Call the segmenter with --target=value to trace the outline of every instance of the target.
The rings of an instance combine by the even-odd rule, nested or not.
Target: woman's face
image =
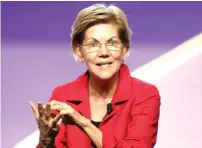
[[[126,49],[119,39],[118,30],[117,26],[113,24],[98,24],[89,28],[85,31],[83,44],[80,48],[80,56],[86,63],[89,71],[91,75],[95,76],[100,79],[106,80],[111,78],[119,71],[122,61],[125,58],[127,50]]]

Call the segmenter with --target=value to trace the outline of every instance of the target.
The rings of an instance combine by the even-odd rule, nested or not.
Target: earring
[[[84,63],[82,62],[84,62],[84,58],[80,58],[80,62]]]

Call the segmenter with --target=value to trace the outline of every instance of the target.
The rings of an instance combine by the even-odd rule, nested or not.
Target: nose
[[[109,53],[107,47],[105,43],[102,43],[99,51],[99,56],[104,57],[108,57],[109,55]]]

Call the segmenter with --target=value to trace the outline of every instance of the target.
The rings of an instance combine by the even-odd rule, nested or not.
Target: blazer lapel
[[[131,78],[130,73],[128,67],[124,64],[123,63],[120,69],[120,76],[119,80],[115,93],[111,102],[112,106],[112,110],[113,109],[111,113],[107,113],[100,125],[100,126],[104,123],[111,119],[121,108],[122,105],[130,99],[131,93]]]
[[[70,96],[66,101],[72,106],[82,115],[87,118],[91,119],[90,114],[90,105],[89,101],[88,84],[88,77],[87,73],[85,73],[82,75],[76,80],[74,90],[73,88]],[[71,142],[72,147],[79,147],[82,145],[83,148],[91,147],[90,146],[90,140],[89,138],[84,131],[82,131],[79,127],[75,126],[72,126],[68,128],[69,133],[68,138]],[[79,140],[79,142],[77,141]],[[78,138],[79,136],[79,139]]]
[[[78,112],[82,115],[90,119],[90,108],[89,95],[88,91],[89,93],[88,84],[88,76],[87,72],[85,73],[78,78],[75,83],[75,87],[72,93],[71,97],[66,100],[68,102],[74,104],[75,107]]]

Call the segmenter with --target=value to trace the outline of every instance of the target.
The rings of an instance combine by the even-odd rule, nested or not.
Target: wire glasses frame
[[[119,38],[115,37],[112,37],[112,38],[107,41],[108,42],[102,43],[101,43],[95,39],[91,38],[89,42],[87,41],[85,42],[84,40],[84,44],[81,45],[84,46],[87,53],[88,52],[98,52],[101,48],[103,43],[104,45],[105,43],[105,47],[106,47],[108,51],[120,51],[122,47],[122,43]]]

